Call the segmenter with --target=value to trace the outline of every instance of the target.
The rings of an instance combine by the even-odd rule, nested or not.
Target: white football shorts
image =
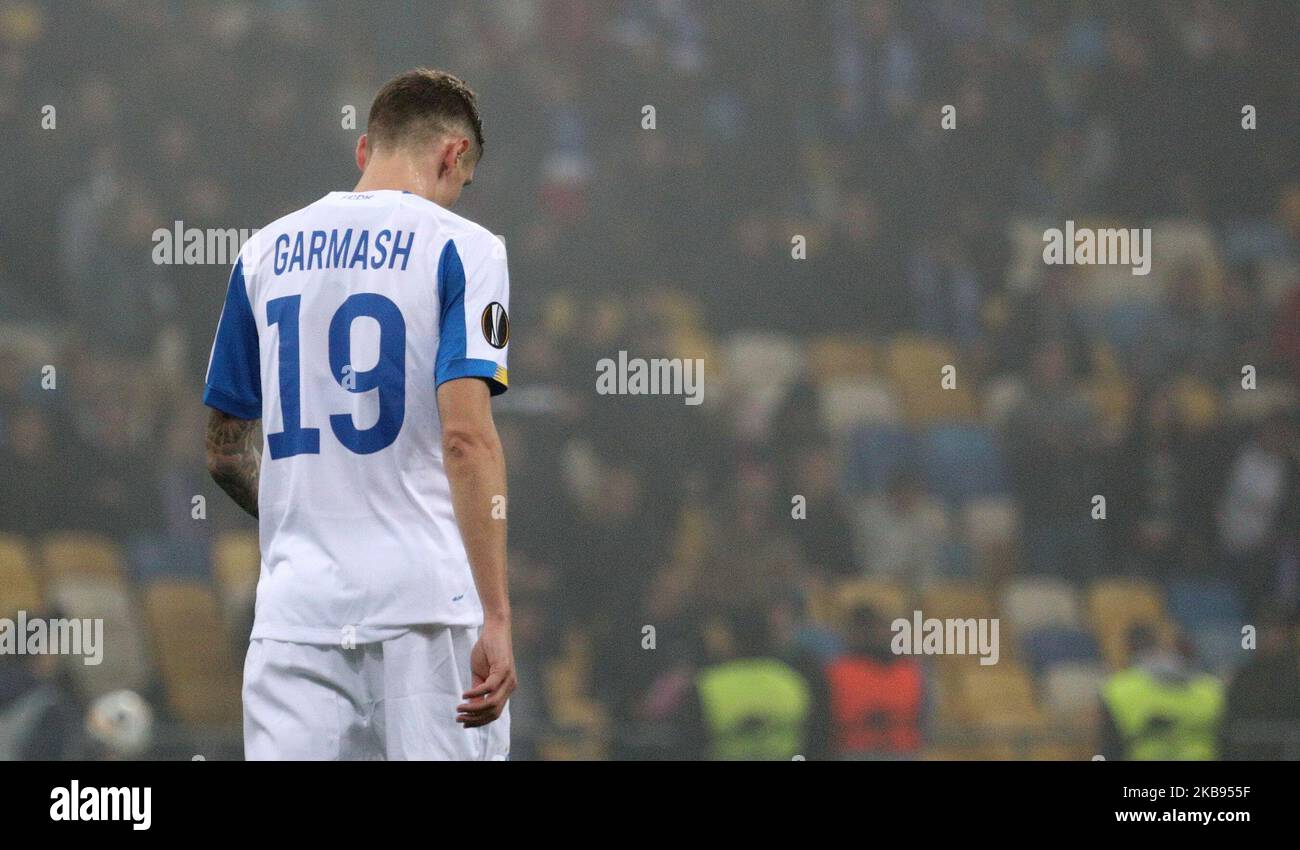
[[[388,640],[348,648],[259,639],[251,640],[245,664],[243,691],[245,757],[249,760],[505,760],[509,753],[509,708],[495,722],[469,730],[455,721],[456,710],[471,682],[470,653],[480,631],[478,627],[414,627]]]

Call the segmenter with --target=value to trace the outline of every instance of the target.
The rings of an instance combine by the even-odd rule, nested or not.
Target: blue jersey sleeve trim
[[[237,261],[232,271],[214,345],[206,382],[204,403],[240,418],[251,419],[260,418],[262,401],[258,331],[247,293],[241,260]]]
[[[467,346],[464,304],[466,281],[463,265],[454,241],[449,239],[442,252],[438,267],[438,288],[440,312],[439,319],[439,339],[434,376],[439,379],[443,370],[448,364],[466,357]]]
[[[220,390],[211,386],[206,386],[202,402],[207,406],[236,418],[249,420],[260,419],[262,413],[260,404],[251,406],[243,403]]]
[[[440,364],[436,376],[436,386],[449,380],[466,377],[475,377],[487,379],[491,396],[503,394],[508,387],[508,371],[494,361],[474,358],[461,358],[444,365]]]

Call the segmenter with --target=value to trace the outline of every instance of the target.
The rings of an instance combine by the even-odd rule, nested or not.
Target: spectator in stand
[[[1222,733],[1223,757],[1235,760],[1300,760],[1300,625],[1293,616],[1285,616],[1275,607],[1265,611],[1258,621],[1257,646],[1244,666],[1237,671],[1228,688]]]
[[[899,579],[909,584],[919,585],[939,575],[943,544],[949,533],[947,517],[941,506],[927,496],[921,478],[913,470],[901,470],[891,478],[883,495],[869,499],[859,515],[858,534],[862,561],[871,575]]]
[[[1054,573],[1076,580],[1090,579],[1100,573],[1098,535],[1091,513],[1093,496],[1098,493],[1100,428],[1092,407],[1079,389],[1069,379],[1066,350],[1059,342],[1047,344],[1034,354],[1025,394],[1007,418],[1005,443],[1014,494],[1022,504],[1023,522],[1031,570],[1041,573]]]

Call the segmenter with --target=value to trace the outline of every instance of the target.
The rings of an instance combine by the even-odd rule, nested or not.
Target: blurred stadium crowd
[[[764,756],[1123,757],[1124,718],[1098,698],[1106,677],[1134,663],[1173,683],[1192,682],[1210,756],[1300,756],[1300,429],[1300,147],[1297,9],[1290,3],[747,2],[520,0],[505,3],[111,2],[40,4],[17,0],[0,7],[0,129],[8,138],[0,254],[0,608],[106,618],[109,648],[99,668],[0,656],[0,752],[41,757],[106,754],[113,739],[81,730],[90,699],[124,687],[143,693],[160,720],[151,755],[238,755],[238,679],[257,569],[256,530],[205,477],[199,391],[228,273],[222,266],[153,264],[156,227],[254,228],[355,180],[350,154],[375,87],[395,71],[422,63],[453,70],[479,92],[487,154],[458,211],[507,238],[513,282],[512,388],[496,407],[509,463],[511,566],[522,687],[513,701],[515,758]],[[1001,618],[1001,660],[987,667],[971,656],[900,659],[888,651],[888,621],[919,609],[928,617]],[[1154,229],[1154,270],[1043,265],[1042,231],[1066,221]],[[617,354],[705,358],[705,401],[595,394],[595,362]],[[747,687],[780,718],[755,736],[722,703]],[[1260,130],[1242,130],[1242,105],[1254,105]],[[956,130],[939,129],[943,106],[956,106]],[[1242,625],[1258,628],[1257,649],[1242,649]],[[57,129],[40,127],[45,104],[56,106]],[[956,389],[940,389],[943,366],[955,366]],[[792,258],[793,236],[806,237],[807,259]],[[55,366],[56,390],[41,387],[44,365]],[[655,106],[655,129],[642,129],[642,106]]]

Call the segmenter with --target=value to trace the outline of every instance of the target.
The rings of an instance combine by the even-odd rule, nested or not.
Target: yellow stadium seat
[[[1041,727],[1044,719],[1036,698],[1033,680],[1029,673],[1016,662],[1004,658],[997,665],[968,667],[963,669],[957,694],[957,711],[966,722],[980,728],[994,728],[1002,731],[1029,730]]]
[[[252,601],[260,573],[260,552],[257,532],[226,532],[218,536],[213,545],[213,565],[215,578],[224,600],[229,604],[241,604]]]
[[[976,377],[971,371],[962,372],[957,353],[942,342],[903,334],[890,344],[887,355],[887,371],[896,388],[905,417],[912,425],[923,425],[941,422],[969,421],[977,418],[978,410],[973,391]],[[947,390],[941,385],[945,365],[958,368],[955,385]]]
[[[819,383],[837,379],[864,379],[872,377],[875,364],[875,353],[871,344],[864,339],[841,335],[827,335],[812,340],[808,346],[806,359],[809,371]]]
[[[925,618],[933,617],[943,619],[993,618],[997,616],[996,606],[990,593],[983,584],[971,580],[939,580],[924,588],[921,595],[922,601],[921,610]]]
[[[1128,660],[1127,638],[1130,628],[1140,623],[1149,626],[1163,638],[1169,638],[1171,629],[1164,608],[1162,593],[1156,585],[1146,580],[1135,578],[1111,578],[1096,581],[1087,592],[1088,617],[1108,665],[1113,669],[1122,667]]]
[[[41,589],[32,562],[28,545],[23,538],[10,535],[0,535],[0,617],[12,617],[20,610],[33,614],[43,609],[43,599]]]
[[[955,620],[985,619],[990,620],[997,617],[997,610],[992,595],[982,583],[966,580],[938,580],[921,590],[919,608],[924,619]],[[964,654],[942,654],[933,657],[934,670],[942,676],[952,675],[955,670],[978,666],[979,657],[973,646]],[[1010,658],[1014,653],[1014,642],[1010,640],[999,622],[999,652],[1002,659]]]
[[[144,593],[147,624],[153,641],[170,708],[177,718],[188,723],[210,726],[234,726],[240,721],[240,680],[214,594],[208,586],[194,582],[166,580],[149,584]]]
[[[51,582],[74,576],[102,578],[121,582],[125,576],[121,555],[116,545],[108,538],[95,534],[76,532],[59,532],[46,537],[41,547],[41,556],[47,580]]]

